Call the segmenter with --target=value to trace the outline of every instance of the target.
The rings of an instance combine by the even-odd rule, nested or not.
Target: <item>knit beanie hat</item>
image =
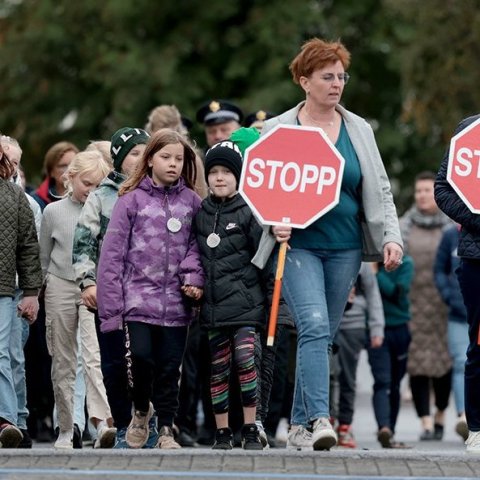
[[[231,141],[225,140],[214,145],[208,150],[205,156],[204,166],[205,168],[205,177],[208,184],[208,176],[209,172],[214,166],[221,165],[227,167],[234,175],[238,184],[239,183],[242,167],[242,155],[238,146]]]
[[[114,133],[111,139],[111,146],[110,150],[114,168],[117,172],[121,172],[121,167],[124,160],[132,148],[139,144],[146,144],[151,136],[144,130],[139,128],[123,127]]]
[[[247,148],[254,143],[260,138],[260,134],[257,128],[252,127],[248,128],[243,127],[236,130],[231,134],[230,138],[239,148],[243,156]]]

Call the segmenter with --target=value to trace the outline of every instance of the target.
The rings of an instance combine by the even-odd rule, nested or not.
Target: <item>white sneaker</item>
[[[100,428],[97,432],[97,438],[94,445],[94,448],[113,448],[116,439],[117,429],[113,427],[108,427],[108,424]]]
[[[466,452],[469,453],[480,454],[480,431],[469,431],[469,435],[466,441],[465,440],[466,448]]]
[[[324,417],[321,417],[313,422],[312,442],[314,450],[328,450],[337,444],[338,439],[337,435],[332,426],[328,418]]]
[[[65,431],[60,431],[57,439],[54,445],[55,450],[56,449],[73,449],[73,429]]]
[[[288,434],[287,442],[286,447],[287,449],[308,450],[312,450],[312,434],[302,425],[292,425]]]
[[[150,401],[149,406],[149,410],[146,412],[142,412],[136,409],[132,415],[132,419],[127,429],[126,436],[126,441],[130,448],[142,448],[148,440],[149,434],[149,422],[154,412],[152,403]]]
[[[256,420],[255,423],[257,426],[258,431],[260,439],[261,442],[264,450],[266,450],[270,448],[270,446],[268,442],[268,438],[264,428],[261,420]]]
[[[275,440],[278,444],[282,444],[284,445],[287,443],[289,431],[288,428],[289,427],[289,423],[287,418],[282,417],[279,421],[276,431],[275,436]]]
[[[158,440],[157,443],[157,447],[161,449],[182,449],[181,445],[176,442],[173,431],[172,427],[168,426],[162,426],[159,430]]]

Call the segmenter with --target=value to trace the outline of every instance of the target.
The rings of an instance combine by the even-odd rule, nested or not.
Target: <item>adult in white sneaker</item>
[[[465,443],[467,452],[472,453],[480,453],[480,399],[478,393],[480,389],[480,347],[479,343],[480,313],[480,304],[478,292],[478,287],[480,280],[480,215],[473,213],[447,180],[447,173],[449,161],[449,149],[447,149],[437,176],[435,184],[435,200],[440,209],[461,226],[457,253],[460,258],[460,263],[457,272],[464,303],[467,311],[469,342],[465,367],[465,411],[469,434]],[[461,121],[455,131],[454,136],[480,119],[480,115],[475,115]]]
[[[329,352],[347,301],[349,292],[356,279],[362,261],[383,261],[387,270],[393,270],[400,264],[403,253],[397,215],[384,166],[378,150],[372,129],[365,120],[339,105],[349,74],[345,72],[350,62],[350,54],[341,42],[328,42],[315,38],[306,42],[290,65],[293,79],[305,91],[306,99],[291,110],[264,122],[263,135],[279,124],[298,125],[321,128],[346,161],[338,205],[305,229],[292,231],[289,226],[276,226],[272,228],[273,237],[266,228],[254,263],[263,268],[276,240],[282,242],[288,241],[291,248],[288,253],[283,280],[283,295],[295,320],[298,336],[296,380],[291,421],[292,426],[312,427],[312,445],[315,450],[328,450],[337,443],[337,436],[329,422]]]

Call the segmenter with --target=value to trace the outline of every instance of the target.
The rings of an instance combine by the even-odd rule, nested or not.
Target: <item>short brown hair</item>
[[[50,147],[45,156],[44,163],[44,173],[49,177],[56,166],[65,153],[72,151],[75,153],[79,153],[79,149],[72,143],[66,141],[62,141],[57,143]]]
[[[329,42],[316,38],[312,38],[303,44],[300,51],[290,64],[289,68],[292,74],[293,79],[295,83],[299,84],[300,77],[310,77],[314,71],[323,68],[327,65],[339,61],[343,64],[344,69],[348,68],[350,64],[350,53],[340,41],[333,42]]]
[[[434,181],[436,180],[436,175],[434,172],[430,171],[422,171],[415,176],[414,182],[416,183],[419,181],[429,180]]]

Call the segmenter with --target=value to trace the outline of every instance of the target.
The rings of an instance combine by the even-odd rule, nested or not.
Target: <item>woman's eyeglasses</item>
[[[346,73],[340,73],[336,75],[336,76],[340,82],[344,81],[344,84],[347,84],[349,80],[350,76],[349,74],[345,72]],[[327,82],[333,82],[335,79],[335,74],[331,73],[328,73],[321,76],[322,79]]]

